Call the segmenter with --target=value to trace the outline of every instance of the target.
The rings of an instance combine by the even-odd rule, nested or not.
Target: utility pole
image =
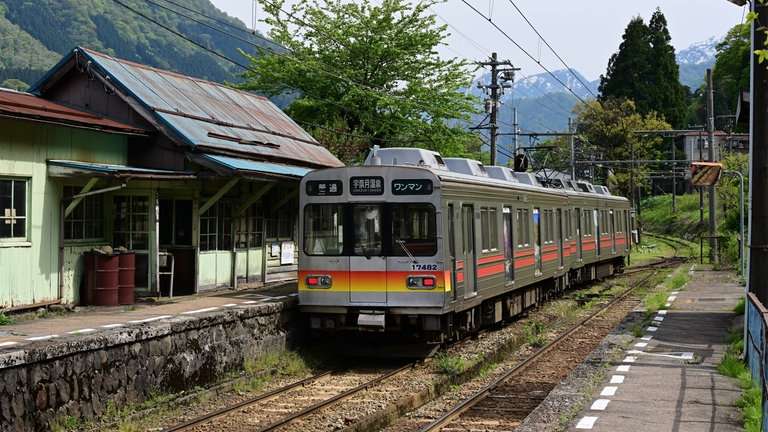
[[[714,149],[715,145],[714,136],[714,119],[713,96],[712,69],[707,69],[706,75],[707,81],[707,128],[709,145],[708,146],[708,162],[715,162],[715,156]],[[716,212],[716,185],[709,185],[709,225],[710,247],[710,263],[718,263],[719,257],[717,253],[718,243],[716,236],[717,229]]]
[[[497,53],[493,52],[490,62],[480,62],[479,64],[483,66],[491,66],[491,81],[490,85],[485,85],[478,83],[478,88],[481,88],[486,94],[490,89],[490,99],[491,103],[490,112],[490,121],[488,127],[490,130],[490,165],[496,165],[498,125],[497,124],[499,93],[500,88],[503,95],[503,88],[510,88],[515,76],[514,72],[520,69],[512,67],[510,61],[497,61]],[[510,68],[498,68],[504,65],[510,66]]]
[[[573,131],[574,133],[572,120],[569,116],[568,121],[568,133],[570,134],[569,138],[570,152],[570,180],[576,180],[575,173],[575,149],[574,136],[572,135]]]

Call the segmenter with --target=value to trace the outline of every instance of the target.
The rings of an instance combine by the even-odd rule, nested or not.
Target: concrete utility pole
[[[708,162],[715,162],[715,158],[714,122],[713,94],[712,69],[707,69],[706,75],[707,79],[707,128],[709,145],[708,146]],[[709,224],[710,246],[710,262],[715,263],[719,262],[719,257],[717,253],[718,243],[716,236],[717,231],[716,210],[716,186],[712,184],[709,188]]]
[[[497,124],[499,93],[500,88],[503,95],[503,89],[511,87],[510,83],[514,82],[514,71],[519,70],[518,68],[513,68],[509,61],[497,61],[497,53],[493,52],[490,62],[480,62],[479,64],[483,66],[491,66],[491,85],[485,85],[478,83],[478,88],[482,89],[486,92],[490,90],[490,98],[491,104],[489,128],[490,130],[490,165],[496,165],[497,153],[497,137],[498,126]],[[498,69],[503,65],[507,65],[511,68]]]

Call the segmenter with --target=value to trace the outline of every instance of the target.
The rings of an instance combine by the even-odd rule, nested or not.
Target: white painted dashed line
[[[245,301],[241,303],[243,304],[254,304],[259,302],[261,301],[250,300],[252,301]]]
[[[655,321],[662,322],[664,319],[664,317],[660,316],[655,316],[653,320]]]
[[[223,307],[227,307],[229,308],[238,306],[239,305],[234,303],[230,303],[228,304],[224,304]]]
[[[114,324],[109,324],[101,326],[103,328],[112,328],[123,327],[126,325],[121,323],[116,323]]]
[[[660,315],[665,315],[667,314],[667,310],[659,310],[658,313]]]
[[[658,327],[652,326],[650,326],[646,328],[646,331],[653,332],[657,331]]]
[[[694,353],[692,352],[683,352],[680,358],[684,360],[689,360],[693,359],[694,355]]]
[[[46,335],[44,336],[40,336],[32,337],[25,339],[28,341],[38,341],[51,339],[59,337],[58,335]]]
[[[679,291],[673,291],[669,294],[675,295],[679,294]]]
[[[8,342],[4,342],[0,343],[0,347],[12,346],[18,344],[18,342],[12,341],[6,341]]]
[[[643,342],[639,342],[634,345],[634,346],[640,348],[645,348],[648,344],[649,343]]]
[[[214,311],[220,309],[217,307],[208,307],[210,308],[206,308],[195,310],[182,312],[182,314],[194,314],[207,312]]]
[[[629,350],[628,349],[627,354],[641,354],[644,352],[641,350]]]
[[[170,315],[164,315],[160,316],[152,317],[141,320],[134,320],[128,322],[132,323],[145,323],[164,319],[173,317]]]
[[[653,337],[654,336],[646,335],[641,338],[643,340],[644,340],[648,341],[652,339]]]
[[[70,334],[78,334],[95,332],[96,330],[97,329],[89,328],[85,328],[76,330],[74,330],[66,333]]]
[[[670,304],[669,302],[665,304],[665,307],[671,307],[671,302]]]
[[[606,386],[599,395],[604,396],[615,396],[616,392],[619,388],[616,386]]]
[[[611,378],[610,383],[613,384],[620,384],[624,382],[625,376],[621,375],[613,375]]]
[[[675,301],[676,300],[676,296],[672,295],[668,297],[667,301],[670,302],[670,303]]]
[[[608,404],[611,401],[607,399],[597,399],[592,405],[590,409],[593,410],[597,410],[602,411],[606,409]]]
[[[585,416],[577,423],[576,428],[577,429],[591,429],[595,426],[594,425],[598,418],[593,416]]]
[[[630,365],[621,365],[617,366],[617,372],[629,372],[630,368]]]
[[[628,356],[622,361],[625,363],[634,363],[637,359],[637,357],[632,356]]]

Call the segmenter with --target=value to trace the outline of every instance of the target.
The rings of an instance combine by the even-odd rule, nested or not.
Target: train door
[[[577,257],[578,261],[583,261],[583,237],[582,218],[581,209],[577,207],[574,211],[574,215],[576,218],[576,229],[577,251]]]
[[[457,279],[458,267],[456,256],[456,245],[454,204],[448,204],[448,247],[449,261],[451,272],[451,281],[452,292],[451,297],[452,301],[458,300],[459,283]]]
[[[558,249],[559,255],[559,268],[563,269],[564,265],[564,244],[566,240],[564,236],[563,224],[562,219],[562,209],[556,209],[556,220],[557,228],[556,226],[557,240],[559,243]]]
[[[350,271],[350,302],[367,303],[385,303],[387,299],[386,272],[386,257],[381,255],[382,239],[382,216],[384,212],[380,205],[370,204],[355,205],[353,209],[354,227],[354,246],[352,256],[350,256],[350,269],[365,269],[365,271]]]
[[[615,255],[616,249],[616,226],[615,215],[613,211],[614,210],[609,210],[610,227],[611,239],[611,253]]]
[[[540,208],[533,208],[533,232],[534,254],[534,266],[536,275],[542,275],[541,231],[540,216]]]
[[[462,257],[463,265],[462,272],[465,290],[465,298],[473,297],[477,294],[476,275],[477,264],[475,252],[475,238],[474,207],[471,205],[462,205],[462,235],[461,239],[462,245]]]
[[[505,282],[509,284],[513,283],[515,275],[514,272],[515,267],[514,252],[514,232],[512,222],[512,213],[510,207],[503,207],[503,225],[504,243],[505,265]]]
[[[596,256],[600,257],[601,253],[601,227],[599,221],[599,213],[597,209],[594,209],[593,212],[594,234],[596,252]]]

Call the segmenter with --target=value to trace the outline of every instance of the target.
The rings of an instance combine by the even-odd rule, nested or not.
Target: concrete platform
[[[598,384],[594,395],[584,403],[579,413],[569,425],[567,430],[604,432],[629,431],[674,431],[678,432],[719,431],[740,431],[742,414],[732,404],[743,393],[737,381],[719,374],[716,369],[730,343],[728,339],[729,330],[740,331],[743,318],[731,311],[745,291],[731,272],[715,271],[708,265],[694,265],[690,272],[692,279],[681,289],[668,297],[667,309],[661,311],[652,318],[652,324],[645,326],[643,336],[630,341],[619,361],[613,361],[604,379]],[[617,330],[626,334],[627,330]]]
[[[297,295],[296,281],[285,283],[278,283],[256,289],[234,291],[230,290],[183,296],[167,297],[151,300],[141,300],[132,305],[108,307],[95,306],[79,307],[76,312],[71,312],[58,316],[49,312],[47,317],[21,320],[13,324],[0,326],[0,352],[23,349],[31,344],[52,341],[65,336],[89,335],[101,331],[166,320],[177,316],[198,315],[219,310],[246,307]]]

